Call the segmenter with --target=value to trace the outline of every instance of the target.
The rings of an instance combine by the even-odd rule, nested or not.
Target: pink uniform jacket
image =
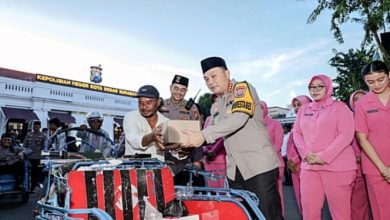
[[[323,75],[317,77],[325,83],[327,90],[325,96],[322,100],[306,104],[299,109],[293,130],[293,137],[299,153],[302,159],[301,169],[306,170],[348,171],[357,169],[356,158],[351,145],[354,135],[354,125],[353,114],[345,104],[339,101],[335,101],[330,97],[333,91],[331,79]],[[323,165],[309,165],[304,159],[309,153],[314,153],[327,163]]]
[[[272,145],[273,145],[276,152],[281,163],[280,167],[284,167],[284,164],[283,159],[281,154],[281,150],[283,143],[283,138],[284,134],[283,133],[283,129],[279,121],[276,120],[271,118],[268,114],[268,109],[267,105],[264,101],[260,101],[260,104],[263,110],[263,117],[264,123],[267,129]]]
[[[280,122],[276,120],[271,118],[268,114],[268,108],[267,104],[263,101],[260,101],[260,105],[263,110],[263,117],[264,123],[266,127],[272,144],[279,159],[280,163],[279,167],[278,188],[279,193],[280,197],[282,210],[282,215],[285,216],[284,197],[283,190],[283,186],[282,182],[283,182],[284,169],[285,165],[281,152],[281,150],[283,143],[284,136],[283,129]]]
[[[362,152],[362,150],[357,141],[356,138],[354,138],[352,144],[352,146],[356,156],[361,156]],[[366,92],[362,90],[358,90],[358,91],[353,92],[350,97],[349,104],[350,108],[354,111],[355,111],[355,106],[354,99],[353,101],[355,95],[358,93],[366,93]]]
[[[357,163],[357,171],[353,189],[351,201],[351,205],[352,219],[355,220],[367,220],[371,219],[370,214],[368,202],[368,195],[364,177],[362,173],[362,168],[360,163]],[[356,157],[361,157],[362,150],[355,137],[352,143],[353,149],[355,153]],[[359,90],[351,94],[349,102],[350,107],[353,111],[355,110],[354,97],[357,93],[366,93],[365,91]]]
[[[301,163],[301,159],[293,140],[293,132],[291,132],[288,140],[287,145],[286,155],[288,159],[288,160],[292,160],[294,163],[299,164]],[[291,104],[292,106],[295,100],[299,100],[301,103],[303,105],[311,102],[311,100],[308,96],[303,95],[299,96],[298,96],[293,99]]]
[[[387,106],[383,106],[376,95],[369,91],[366,95],[359,99],[360,100],[356,103],[355,112],[355,126],[356,131],[366,134],[369,142],[371,143],[375,150],[378,155],[386,166],[390,166],[390,145],[389,147],[390,139],[390,102],[387,103]],[[379,171],[376,167],[366,155],[367,154],[362,154],[362,168],[364,174],[376,175],[380,175]]]

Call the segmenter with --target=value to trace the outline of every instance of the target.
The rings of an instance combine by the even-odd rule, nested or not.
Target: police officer
[[[184,99],[185,96],[188,90],[189,78],[179,75],[175,75],[173,79],[170,87],[171,97],[167,99],[163,100],[163,105],[158,110],[166,117],[172,120],[199,120],[199,112],[196,106],[192,105],[190,109],[186,109],[187,100]]]
[[[217,95],[217,98],[211,109],[211,121],[209,126],[200,132],[183,131],[189,136],[188,141],[182,144],[182,147],[200,147],[204,142],[213,143],[219,138],[223,137],[227,155],[227,175],[230,187],[232,188],[248,190],[256,194],[260,201],[259,207],[266,218],[274,220],[283,219],[282,214],[280,199],[277,186],[279,161],[271,143],[265,126],[263,120],[263,113],[260,106],[260,101],[255,88],[246,82],[237,82],[234,80],[230,80],[230,73],[224,60],[219,57],[210,57],[201,61],[204,79],[206,84],[213,94]]]
[[[28,159],[31,165],[31,191],[33,191],[36,186],[38,182],[42,178],[41,174],[42,172],[40,166],[41,151],[45,149],[47,149],[48,138],[47,137],[44,133],[40,132],[41,122],[39,121],[34,121],[33,124],[33,131],[29,132],[26,136],[24,140],[23,147],[28,148],[32,150],[32,154],[29,154]]]
[[[198,109],[195,105],[189,106],[188,105],[189,109],[186,108],[187,100],[184,99],[188,89],[189,79],[186,77],[179,75],[175,75],[173,79],[170,87],[171,97],[163,101],[164,103],[159,110],[164,116],[172,120],[199,120],[200,117]],[[168,164],[175,175],[174,180],[176,185],[187,185],[189,181],[189,173],[183,171],[183,170],[187,164],[191,164],[195,166],[195,168],[200,169],[203,152],[201,148],[191,149],[183,149],[178,148],[174,149],[168,150],[165,153],[165,160]],[[204,180],[200,177],[197,176],[193,178],[193,185],[198,186],[204,185]]]

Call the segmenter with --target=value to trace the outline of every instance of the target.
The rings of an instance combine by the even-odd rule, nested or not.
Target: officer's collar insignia
[[[227,91],[230,92],[232,92],[233,88],[233,83],[229,83]]]

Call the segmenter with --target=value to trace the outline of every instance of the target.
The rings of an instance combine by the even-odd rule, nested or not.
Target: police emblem
[[[90,69],[91,67],[90,76],[90,81],[94,83],[101,83],[102,81],[102,68],[100,64],[98,65],[100,66],[91,66]]]
[[[181,77],[182,76],[176,75],[175,83],[176,81],[176,83],[180,83]]]
[[[234,96],[238,98],[240,98],[244,96],[245,94],[246,88],[247,90],[247,86],[243,85],[238,85],[240,86],[236,86],[234,89]]]

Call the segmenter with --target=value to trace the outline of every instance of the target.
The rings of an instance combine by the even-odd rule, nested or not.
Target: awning
[[[114,118],[114,122],[118,124],[122,127],[123,127],[123,118]]]
[[[23,109],[7,107],[2,107],[2,110],[4,114],[7,119],[23,119],[29,121],[35,120],[39,120],[36,114],[30,109]]]
[[[53,112],[48,112],[49,119],[57,118],[61,121],[60,122],[64,123],[68,123],[68,124],[72,123],[76,123],[76,121],[74,117],[70,115],[65,113]]]

